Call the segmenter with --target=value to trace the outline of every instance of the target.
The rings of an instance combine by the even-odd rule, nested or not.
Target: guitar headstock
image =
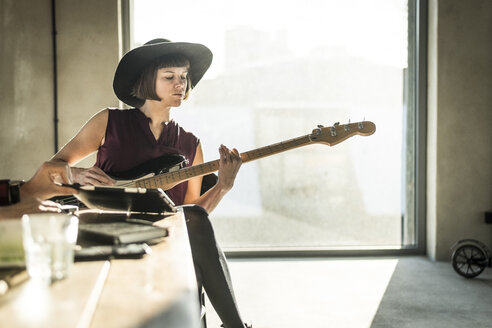
[[[337,122],[332,126],[328,127],[324,127],[320,125],[315,129],[311,132],[313,133],[309,135],[310,140],[315,143],[322,143],[331,146],[335,145],[341,142],[354,135],[358,135],[367,136],[371,135],[375,132],[376,128],[375,123],[368,121],[360,121],[362,122],[350,123],[341,125]]]

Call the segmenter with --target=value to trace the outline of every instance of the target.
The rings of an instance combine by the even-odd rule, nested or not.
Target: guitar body
[[[176,154],[169,154],[148,161],[136,167],[126,171],[120,172],[108,172],[107,174],[112,178],[116,180],[136,180],[145,177],[158,175],[170,172],[176,171],[185,167],[187,161],[182,155]]]
[[[179,170],[185,167],[187,161],[182,155],[176,154],[168,154],[148,161],[130,170],[119,172],[114,172],[106,173],[113,179],[117,180],[116,186],[125,186],[134,187],[134,182],[139,179],[146,178]],[[63,205],[75,205],[80,207],[78,208],[85,208],[85,205],[78,200],[75,196],[57,196],[49,199]]]

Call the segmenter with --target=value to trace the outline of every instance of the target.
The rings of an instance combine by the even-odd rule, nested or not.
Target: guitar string
[[[201,164],[194,166],[184,168],[175,172],[168,172],[164,174],[138,180],[134,180],[118,185],[120,187],[125,187],[132,186],[137,183],[144,184],[148,182],[148,184],[152,185],[152,181],[159,179],[161,183],[164,175],[173,176],[174,178],[171,183],[188,180],[191,177],[202,175],[216,171],[218,167],[218,160]],[[246,162],[270,155],[276,153],[302,146],[311,142],[310,135],[306,135],[295,138],[270,145],[253,150],[245,152],[240,155],[243,159],[244,162]],[[79,203],[80,201],[74,196],[68,196],[57,200],[67,205]],[[351,123],[347,126],[354,126],[359,123]],[[186,178],[181,178],[181,177],[184,172]],[[167,177],[166,181],[169,185],[169,180]],[[203,170],[206,166],[209,170]],[[186,174],[189,171],[190,173],[187,177]],[[181,179],[176,179],[177,175]]]
[[[157,187],[156,180],[159,180],[162,186],[164,177],[168,185],[180,181],[187,180],[195,176],[204,175],[216,171],[218,168],[219,160],[209,162],[184,168],[174,172],[168,172],[164,174],[138,180],[133,180],[123,183],[118,184],[118,187],[128,187],[133,186],[138,183],[141,185],[149,184],[151,188]],[[270,145],[242,153],[240,156],[245,158],[245,162],[253,160],[279,152],[288,149],[305,144],[306,143],[302,140],[308,137],[307,135]],[[80,202],[74,195],[58,199],[57,201],[67,205],[76,204]]]

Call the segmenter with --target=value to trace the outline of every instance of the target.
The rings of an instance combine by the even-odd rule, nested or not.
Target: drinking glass
[[[78,218],[72,214],[52,213],[23,214],[22,221],[23,242],[27,271],[32,279],[49,282],[65,278],[69,275],[74,259],[74,251],[78,230]]]

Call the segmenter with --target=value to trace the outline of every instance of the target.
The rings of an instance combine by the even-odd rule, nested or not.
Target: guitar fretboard
[[[205,175],[217,171],[219,167],[219,160],[212,161],[184,168],[177,171],[165,173],[152,177],[146,178],[136,181],[136,186],[144,188],[160,188],[158,187],[173,185],[190,179],[195,177]],[[303,136],[273,144],[245,152],[240,154],[243,163],[255,160],[275,154],[303,146],[312,142],[308,135]]]
[[[242,153],[241,156],[243,162],[247,162],[255,160],[275,154],[296,148],[303,146],[311,142],[311,141],[308,135],[306,135],[301,137],[295,138],[270,145],[249,151]]]

